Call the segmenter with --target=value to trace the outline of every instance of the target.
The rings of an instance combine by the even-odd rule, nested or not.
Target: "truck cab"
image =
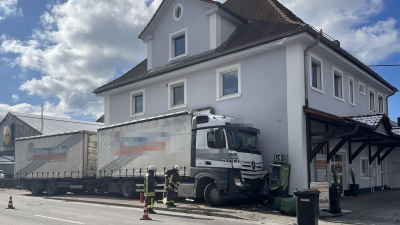
[[[195,162],[195,167],[190,168],[190,176],[195,178],[195,186],[194,197],[204,197],[209,204],[216,206],[222,204],[227,200],[254,197],[266,192],[262,190],[265,187],[267,171],[263,169],[263,163],[261,153],[258,144],[258,140],[259,130],[234,118],[225,116],[207,115],[198,115],[193,117],[192,125],[196,143],[191,145],[195,148],[196,155]]]

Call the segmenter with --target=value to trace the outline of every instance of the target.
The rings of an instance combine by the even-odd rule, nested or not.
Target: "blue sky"
[[[46,115],[68,117],[85,120],[94,121],[103,113],[103,101],[91,93],[94,89],[121,75],[146,57],[145,46],[137,37],[160,4],[162,0],[0,0],[0,75],[3,84],[0,97],[0,119],[9,111],[39,114],[43,103]],[[342,46],[366,64],[400,64],[400,1],[396,0],[280,0],[280,2],[291,10],[300,18],[340,41]],[[393,85],[400,89],[400,67],[373,67],[373,69]],[[400,116],[400,92],[389,99],[389,115],[393,121]]]

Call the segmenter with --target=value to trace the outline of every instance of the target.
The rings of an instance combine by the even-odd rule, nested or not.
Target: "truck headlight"
[[[243,185],[240,179],[238,178],[234,178],[235,185],[241,187],[243,187]]]

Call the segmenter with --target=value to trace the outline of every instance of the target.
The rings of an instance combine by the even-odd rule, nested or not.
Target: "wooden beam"
[[[328,134],[330,132],[323,131],[325,132],[313,132],[312,131],[311,136],[324,136]]]
[[[329,163],[330,160],[338,151],[350,138],[351,137],[345,137],[340,140],[342,141],[338,141],[340,142],[328,153],[327,162]]]
[[[357,156],[358,155],[360,154],[362,150],[364,150],[366,146],[367,146],[369,142],[367,142],[369,141],[365,142],[361,145],[359,147],[354,153],[350,155],[349,160],[349,164],[352,164],[352,162]]]
[[[371,143],[369,143],[369,154],[368,152],[369,160],[369,164],[370,166],[372,162],[371,157]]]
[[[311,151],[310,156],[310,162],[316,155],[323,147],[327,142],[323,142],[321,143],[320,143]],[[334,132],[327,132],[329,133],[325,135],[322,140],[325,139],[329,138],[333,136]]]
[[[383,156],[378,158],[378,164],[380,165],[383,160],[395,149],[393,148],[397,148],[394,146],[392,147],[391,147],[387,150]]]
[[[387,147],[378,147],[378,151],[371,157],[371,162],[373,162],[378,155],[379,157],[380,153]]]
[[[357,139],[350,141],[354,143],[359,142],[366,142],[367,141],[374,142],[385,141],[381,138],[379,139]]]
[[[352,152],[352,143],[350,138],[348,141],[348,158],[349,164],[352,164],[352,160],[351,162],[350,159]]]

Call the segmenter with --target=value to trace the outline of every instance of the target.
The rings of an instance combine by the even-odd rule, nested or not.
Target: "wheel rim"
[[[211,189],[210,192],[210,197],[213,201],[218,202],[219,202],[220,199],[219,198],[218,188],[215,187]]]
[[[123,187],[124,196],[125,195],[129,195],[131,191],[131,187],[129,183],[126,182]]]
[[[51,182],[49,185],[48,192],[52,194],[52,192],[53,194],[55,189],[53,184]]]
[[[36,182],[35,181],[32,185],[32,189],[31,187],[33,193],[36,193],[38,190],[38,186]]]

